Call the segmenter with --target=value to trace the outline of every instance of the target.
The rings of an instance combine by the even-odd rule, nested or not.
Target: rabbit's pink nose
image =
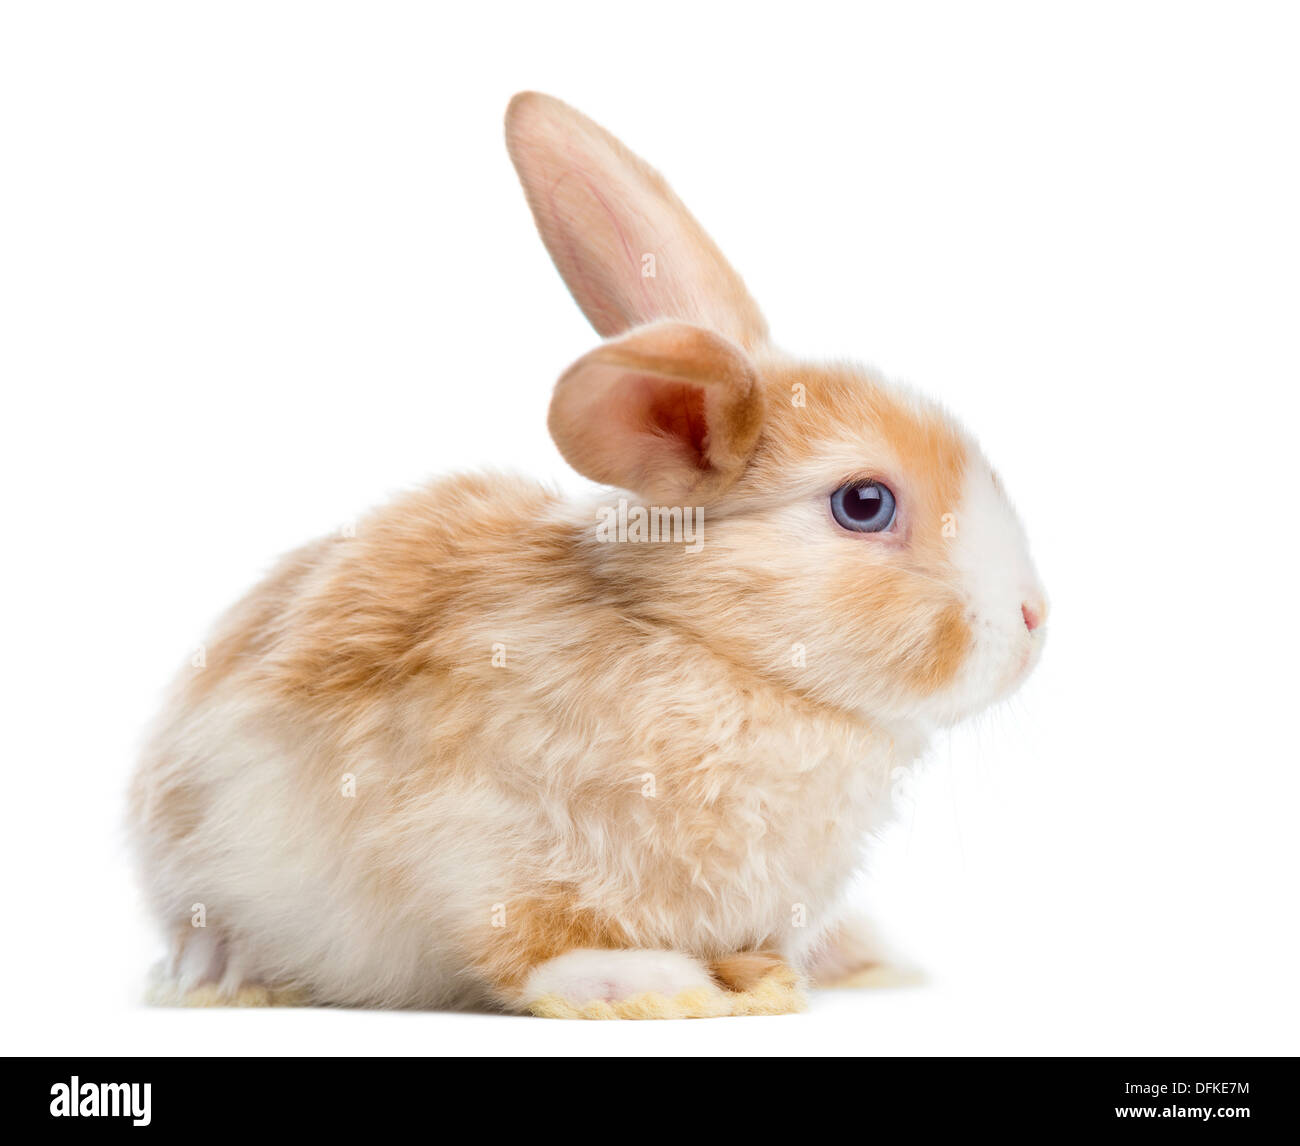
[[[1022,603],[1022,614],[1026,628],[1031,633],[1038,628],[1041,622],[1041,610],[1034,607],[1027,603]]]

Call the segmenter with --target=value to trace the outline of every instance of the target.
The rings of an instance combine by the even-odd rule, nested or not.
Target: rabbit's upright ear
[[[733,484],[750,458],[762,427],[764,401],[752,363],[741,349],[717,333],[683,323],[661,321],[604,344],[577,361],[558,381],[550,408],[549,429],[562,454],[577,471],[596,481],[630,490],[660,504],[683,505],[709,502]]]
[[[748,350],[767,340],[766,323],[738,275],[660,175],[594,122],[557,99],[528,91],[513,97],[506,116],[507,146],[546,247],[579,306],[602,337],[616,336],[635,326],[659,319],[678,319],[718,331]]]

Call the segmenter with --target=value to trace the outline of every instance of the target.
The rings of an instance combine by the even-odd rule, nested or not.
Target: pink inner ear
[[[633,323],[624,299],[618,294],[614,282],[635,283],[639,294],[637,314],[653,314],[652,300],[639,268],[638,258],[617,212],[598,188],[599,173],[587,174],[581,154],[571,147],[565,156],[572,169],[562,170],[545,191],[550,220],[581,219],[588,214],[592,216],[591,232],[599,233],[601,220],[606,223],[617,241],[607,253],[611,259],[620,251],[627,263],[611,281],[585,255],[575,233],[558,227],[551,253],[576,299],[601,335],[617,333]],[[591,234],[584,234],[584,242],[591,243]]]
[[[630,382],[634,395],[632,405],[642,426],[661,436],[674,439],[699,469],[711,469],[707,453],[708,431],[704,388],[690,384],[641,374]]]

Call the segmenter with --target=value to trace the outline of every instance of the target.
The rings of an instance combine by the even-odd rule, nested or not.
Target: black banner
[[[56,1134],[218,1132],[285,1128],[296,1131],[419,1127],[436,1138],[449,1129],[458,1137],[481,1117],[494,1136],[506,1121],[548,1132],[579,1127],[607,1135],[629,1115],[633,1126],[683,1132],[711,1127],[770,1129],[778,1115],[817,1133],[824,1120],[867,1137],[882,1126],[922,1130],[943,1127],[1085,1131],[1130,1127],[1140,1136],[1176,1124],[1182,1133],[1240,1136],[1260,1132],[1295,1134],[1297,1060],[1236,1058],[709,1059],[450,1059],[59,1058],[5,1060],[4,1110],[9,1122]]]

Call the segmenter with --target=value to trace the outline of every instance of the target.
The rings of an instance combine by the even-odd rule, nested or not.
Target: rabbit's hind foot
[[[574,950],[540,965],[529,977],[524,992],[526,1009],[539,1017],[587,1019],[676,1019],[788,1014],[803,1010],[806,1005],[799,976],[779,958],[761,953],[743,953],[707,966],[685,955],[669,951],[629,950]]]

